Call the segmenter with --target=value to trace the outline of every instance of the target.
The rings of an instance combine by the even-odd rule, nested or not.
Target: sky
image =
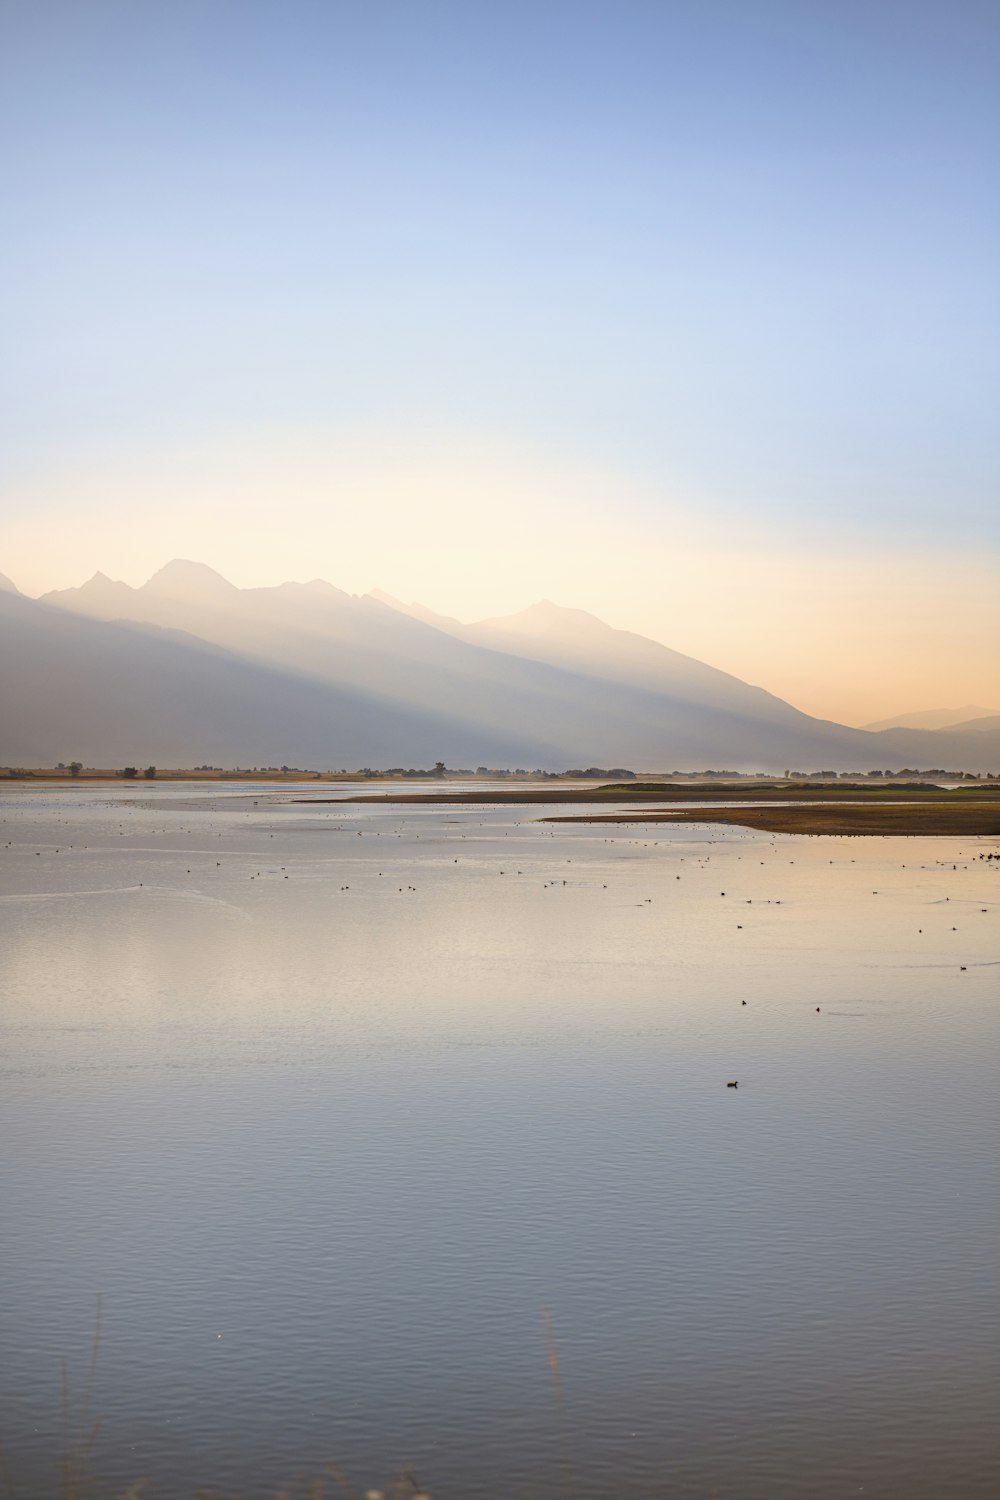
[[[0,0],[0,569],[30,594],[81,582],[96,569],[137,584],[174,555],[201,559],[244,586],[320,576],[356,593],[376,587],[468,620],[512,612],[542,597],[583,608],[764,685],[809,711],[855,724],[916,708],[999,702],[1000,538],[998,524],[1000,5],[968,0],[626,0]]]

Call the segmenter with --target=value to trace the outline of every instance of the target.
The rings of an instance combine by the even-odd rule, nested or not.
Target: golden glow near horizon
[[[573,6],[471,5],[381,4],[43,4],[0,10],[6,134],[19,145],[0,159],[11,228],[4,238],[4,394],[0,410],[0,567],[28,594],[80,582],[96,569],[138,584],[173,556],[203,560],[241,585],[322,576],[351,593],[378,588],[467,620],[515,612],[541,597],[585,609],[766,687],[811,713],[858,724],[917,709],[998,703],[996,324],[997,217],[986,184],[995,178],[997,11],[974,0],[932,6],[763,3]]]
[[[403,444],[392,454],[372,441],[314,449],[272,436],[268,443],[240,443],[164,457],[153,481],[124,455],[82,471],[39,475],[39,507],[50,515],[43,542],[36,515],[0,527],[0,568],[28,595],[79,584],[97,570],[135,585],[177,555],[203,561],[242,587],[321,577],[353,594],[376,588],[467,621],[517,612],[542,597],[594,613],[611,625],[636,631],[761,686],[816,716],[856,725],[914,709],[1000,701],[996,667],[1000,617],[994,565],[944,538],[938,548],[876,539],[868,546],[801,528],[796,535],[678,497],[651,496],[635,476],[568,471],[543,454],[509,454],[495,444]]]

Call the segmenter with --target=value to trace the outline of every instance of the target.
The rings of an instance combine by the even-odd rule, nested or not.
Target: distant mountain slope
[[[921,769],[939,768],[996,774],[1000,772],[1000,720],[976,721],[986,727],[978,729],[961,726],[936,731],[901,729],[884,731],[868,736],[867,745],[872,768],[896,769],[906,767]]]
[[[45,602],[106,619],[117,618],[184,630],[256,660],[328,684],[365,691],[388,703],[435,709],[477,727],[490,745],[510,738],[510,726],[547,753],[535,764],[659,762],[666,755],[676,764],[707,765],[727,758],[736,767],[779,762],[785,756],[820,759],[839,735],[848,748],[852,731],[809,718],[770,694],[640,637],[611,629],[592,616],[548,605],[539,607],[560,649],[535,650],[529,633],[492,626],[442,629],[432,615],[403,611],[386,596],[352,597],[322,581],[240,591],[204,565],[178,560],[169,564],[138,590],[97,576],[80,589],[48,595]]]
[[[807,723],[813,726],[829,725],[830,721],[815,720],[769,692],[638,634],[609,626],[591,614],[543,600],[518,614],[468,625],[434,614],[418,605],[404,606],[381,593],[381,600],[463,640],[490,649],[631,686],[684,703],[694,704],[802,730]]]
[[[74,756],[108,764],[149,759],[178,763],[305,764],[321,767],[431,763],[505,765],[559,769],[572,765],[627,765],[637,769],[834,770],[944,765],[958,769],[991,769],[998,734],[895,730],[874,734],[812,718],[761,689],[630,632],[616,630],[590,615],[543,602],[517,616],[466,626],[380,595],[351,596],[322,581],[244,591],[200,563],[174,561],[137,589],[98,574],[83,586],[33,601],[11,592],[0,593],[0,762],[36,764]]]
[[[951,726],[950,730],[936,732],[941,734],[948,733],[960,734],[971,741],[977,735],[984,736],[1000,729],[1000,715],[992,715]]]
[[[259,665],[184,635],[87,619],[5,591],[0,597],[0,765],[39,766],[76,758],[97,766],[156,763],[164,765],[294,765],[329,768],[397,764],[402,750],[417,764],[432,764],[446,750],[461,763],[476,763],[490,748],[507,763],[546,749],[515,733],[487,745],[472,728],[432,710],[415,711],[357,692],[321,688],[301,678]]]
[[[971,721],[999,717],[1000,710],[986,708],[970,704],[960,708],[917,711],[902,714],[895,717],[863,725],[866,730],[875,732],[895,728],[910,728],[932,730],[968,725]]]

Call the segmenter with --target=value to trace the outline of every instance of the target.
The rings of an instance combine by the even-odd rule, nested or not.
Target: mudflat
[[[364,803],[441,805],[445,804],[518,805],[565,803],[601,803],[631,801],[721,802],[748,801],[787,802],[818,801],[887,803],[898,799],[960,803],[972,795],[979,801],[994,799],[1000,807],[1000,784],[977,785],[974,790],[956,790],[928,782],[848,783],[746,781],[721,783],[663,782],[606,783],[594,785],[537,785],[507,788],[485,787],[481,790],[358,793],[345,797],[302,797],[294,800],[304,803]]]
[[[638,812],[619,812],[600,814],[561,815],[543,820],[547,822],[622,823],[675,822],[740,826],[766,832],[808,835],[959,836],[1000,836],[1000,800],[953,803],[938,801],[906,804],[834,806],[824,804],[757,807],[731,807],[691,809],[682,811],[655,808]]]

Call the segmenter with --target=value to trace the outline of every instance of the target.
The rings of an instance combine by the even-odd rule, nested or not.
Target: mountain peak
[[[580,633],[592,633],[595,629],[604,634],[613,634],[615,629],[586,611],[559,605],[544,597],[523,610],[510,616],[494,618],[480,622],[479,628],[516,633],[533,633],[541,629],[550,632],[555,629]]]
[[[123,581],[112,578],[98,569],[81,587],[79,592],[101,597],[117,596],[122,598],[131,596],[136,592],[131,586]]]
[[[326,580],[317,577],[305,582],[288,581],[262,591],[277,594],[284,594],[294,598],[308,598],[324,600],[342,600],[350,597],[347,593]]]
[[[142,587],[145,591],[177,598],[206,598],[228,596],[236,592],[235,586],[206,564],[186,559],[173,559],[157,571]]]
[[[960,707],[913,711],[863,725],[863,729],[876,732],[890,729],[903,728],[930,730],[951,729],[976,720],[997,716],[997,710],[974,704],[967,704]]]
[[[20,592],[12,580],[4,574],[0,573],[0,592],[7,592],[15,594],[19,594]]]

